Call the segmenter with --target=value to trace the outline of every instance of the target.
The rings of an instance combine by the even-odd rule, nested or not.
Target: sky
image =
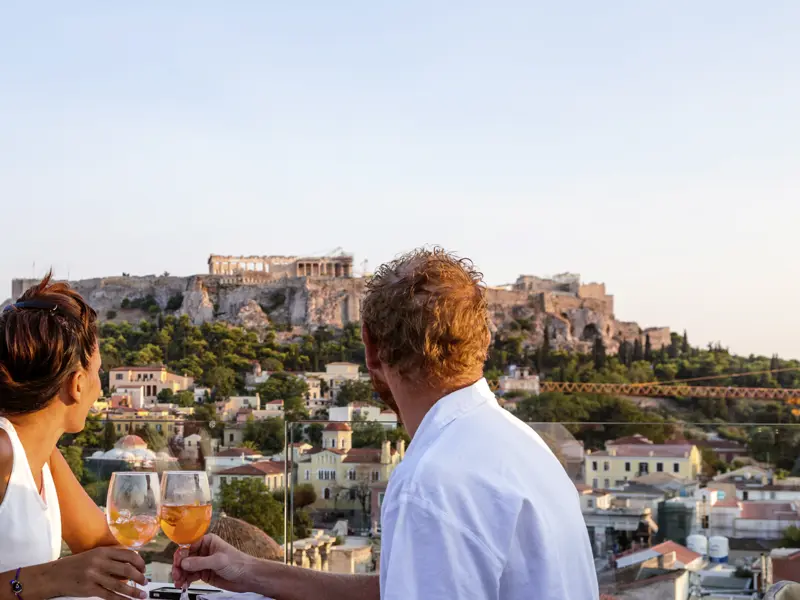
[[[206,272],[208,254],[322,254],[341,246],[373,267],[419,245],[438,244],[474,259],[491,285],[513,282],[519,274],[580,273],[585,281],[603,281],[615,298],[616,318],[688,332],[691,343],[719,342],[737,352],[800,358],[800,284],[797,278],[800,171],[800,2],[775,0],[766,5],[738,0],[532,2],[528,0],[367,2],[312,0],[304,2],[140,0],[136,2],[5,0],[0,7],[0,279],[0,301],[10,295],[11,277],[39,275],[52,265],[58,277],[82,278],[129,274]]]

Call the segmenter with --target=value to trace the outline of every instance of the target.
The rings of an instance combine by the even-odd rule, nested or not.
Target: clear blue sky
[[[59,276],[205,272],[207,254],[323,253],[340,245],[374,265],[416,245],[435,242],[474,258],[493,285],[512,281],[521,273],[580,272],[587,281],[605,281],[616,296],[617,318],[688,331],[692,342],[719,340],[736,351],[800,357],[800,284],[797,278],[800,171],[800,2],[711,0],[583,2],[481,1],[329,2],[197,1],[78,2],[4,1],[0,18],[0,192],[3,259],[0,263],[0,297],[9,296],[11,278],[54,266]]]

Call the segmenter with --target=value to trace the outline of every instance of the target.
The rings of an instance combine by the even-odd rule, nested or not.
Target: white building
[[[205,457],[206,467],[206,473],[213,474],[226,469],[244,465],[265,459],[262,454],[248,448],[231,448],[220,451],[212,456]]]
[[[200,448],[204,438],[200,435],[195,433],[184,438],[183,441],[184,446],[182,454],[182,458],[189,460],[198,460],[200,457]],[[215,438],[207,437],[206,442],[209,446],[210,452],[213,455],[218,453],[220,449],[220,441]]]
[[[508,374],[500,377],[498,384],[498,394],[501,395],[511,392],[521,392],[529,394],[539,395],[540,391],[540,383],[538,375],[530,373],[530,369],[526,368],[518,368],[515,364],[508,367]]]
[[[250,409],[255,410],[260,409],[260,397],[258,393],[253,396],[230,396],[226,401],[217,402],[217,413],[220,418],[225,421],[231,421],[235,419],[240,410],[245,409]]]
[[[193,378],[168,372],[164,365],[144,367],[120,367],[109,370],[109,387],[117,391],[123,387],[129,388],[134,386],[142,388],[145,403],[154,403],[159,393],[168,388],[174,393],[191,389],[194,384]]]
[[[329,410],[329,415],[328,420],[334,422],[351,422],[361,420],[368,422],[379,422],[387,429],[393,429],[397,427],[397,416],[393,411],[385,410],[382,411],[380,407],[362,403],[352,403],[342,407],[332,406]]]

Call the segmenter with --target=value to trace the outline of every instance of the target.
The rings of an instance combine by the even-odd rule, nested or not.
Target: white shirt
[[[500,407],[485,380],[440,399],[425,416],[403,460],[391,476],[382,507],[381,600],[597,600],[599,593],[592,553],[575,486],[546,444],[531,428]]]
[[[48,465],[44,465],[42,470],[43,490],[42,494],[37,488],[23,447],[12,424],[5,418],[0,417],[0,429],[4,429],[10,440],[13,450],[13,464],[11,474],[5,494],[0,505],[0,572],[11,571],[18,568],[50,562],[59,558],[61,550],[61,525],[60,510],[55,486]]]

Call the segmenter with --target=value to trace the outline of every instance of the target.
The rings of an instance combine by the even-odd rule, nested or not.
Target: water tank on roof
[[[716,563],[727,563],[728,561],[729,546],[728,539],[722,536],[712,536],[709,540],[709,557],[711,562]]]
[[[697,534],[687,536],[686,541],[686,547],[690,550],[707,557],[708,551],[708,540],[705,536]]]

